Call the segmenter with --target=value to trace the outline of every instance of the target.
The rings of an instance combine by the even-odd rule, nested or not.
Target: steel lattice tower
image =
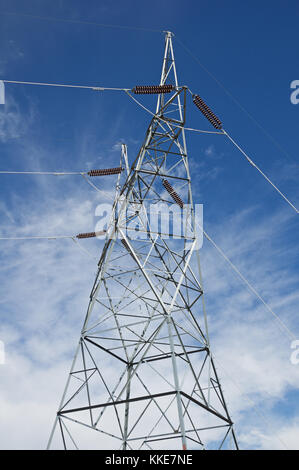
[[[172,42],[172,33],[167,32],[160,85],[172,84],[170,94],[159,93],[156,110],[148,128],[144,142],[130,170],[124,145],[120,165],[125,169],[119,179],[104,247],[98,264],[98,268],[80,338],[49,442],[49,448],[61,447],[67,449],[83,448],[124,449],[169,449],[238,448],[231,419],[229,415],[210,349],[199,262],[194,211],[184,129],[187,88],[178,85]],[[184,212],[183,234],[179,237],[167,238],[161,229],[154,231],[150,212],[154,206],[160,211],[174,210],[174,206]],[[134,227],[139,227],[140,238],[133,237]]]

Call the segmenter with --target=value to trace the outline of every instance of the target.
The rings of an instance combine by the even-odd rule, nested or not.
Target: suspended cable
[[[292,340],[297,338],[295,334],[291,332],[291,331],[274,311],[256,290],[251,284],[242,274],[238,269],[232,262],[225,254],[212,238],[204,231],[202,227],[198,224],[204,235],[207,239],[214,247],[226,261],[236,273],[241,280],[246,284],[249,289],[263,304],[279,323],[283,329],[284,333],[287,333],[288,337]],[[169,184],[167,181],[169,187],[165,189],[171,194],[175,193],[177,195]],[[166,187],[165,182],[168,180],[162,180],[164,187]],[[179,202],[183,203],[178,195],[180,201],[176,201],[180,206]]]
[[[202,130],[198,129],[191,128],[183,126],[181,126],[178,124],[176,124],[176,127],[179,127],[184,129],[185,130],[197,132],[207,134],[218,134],[223,135],[223,132],[211,131]],[[139,106],[145,110],[145,111],[151,115],[151,116],[156,117],[156,114],[151,111],[147,108],[141,103],[133,96],[129,93],[129,90],[125,90],[127,95]],[[164,120],[163,118],[159,117],[159,120],[168,124],[169,124],[168,121]]]
[[[77,238],[73,237],[72,239],[75,243],[78,248],[83,252],[93,259],[97,261],[97,258],[93,255],[86,249],[81,244],[78,240]]]
[[[236,273],[241,280],[246,284],[249,289],[263,304],[279,323],[283,329],[284,333],[287,333],[288,337],[292,340],[297,338],[295,334],[291,331],[274,311],[250,283],[242,274],[238,269],[232,262],[225,254],[212,238],[204,231],[202,227],[198,224],[199,228],[202,230],[204,235],[207,239],[214,247],[226,261]],[[188,225],[192,228],[189,221]]]
[[[222,123],[221,122],[199,95],[193,95],[193,102],[202,113],[210,122],[216,129],[221,129],[223,134],[227,136],[228,138],[234,145],[245,157],[250,164],[256,168],[259,172],[271,185],[283,198],[298,214],[298,210],[288,199],[274,184],[262,171],[250,158],[232,138],[222,127]]]
[[[250,290],[264,305],[267,309],[274,317],[278,321],[280,325],[287,334],[290,339],[296,339],[296,337],[289,329],[285,324],[273,310],[250,283],[241,273],[238,269],[232,262],[224,253],[220,248],[211,238],[207,233],[203,230],[204,235],[212,244],[221,255],[247,286]],[[166,189],[173,198],[180,206],[182,209],[183,203],[181,199],[173,189],[167,180],[162,179],[162,183]]]
[[[0,171],[0,174],[33,175],[53,175],[57,176],[64,175],[87,175],[91,177],[102,176],[106,176],[119,174],[124,170],[120,167],[115,167],[117,168],[99,169],[95,169],[83,172],[59,172],[55,171],[55,172],[32,171]]]
[[[6,80],[2,80],[2,82],[7,83],[13,84],[32,85],[42,86],[59,87],[73,88],[80,89],[90,89],[96,91],[124,91],[131,90],[131,88],[110,87],[92,86],[78,85],[66,84],[50,83],[40,82],[20,81]]]
[[[176,35],[175,39],[181,46],[200,66],[217,84],[231,99],[249,118],[268,138],[285,156],[294,162],[298,168],[298,162],[287,152],[285,150],[268,131],[266,131],[263,127],[244,107],[226,88],[208,69],[204,66],[196,55],[186,46],[183,43]]]
[[[197,132],[205,134],[214,134],[223,135],[223,132],[217,131],[210,131],[197,129],[185,127],[184,126],[184,130]]]
[[[113,197],[106,191],[99,188],[90,181],[89,180],[85,175],[85,174],[82,173],[81,175],[88,184],[98,192],[102,194],[107,198],[114,202],[114,197]]]
[[[250,158],[247,154],[232,138],[223,128],[223,132],[233,144],[245,157],[249,163],[259,171],[259,172],[271,185],[280,195],[289,205],[297,213],[299,212],[298,210],[289,200],[265,174]]]
[[[48,239],[46,240],[55,239],[78,239],[91,238],[105,235],[106,234],[106,230],[101,231],[93,232],[80,233],[77,235],[66,235],[60,236],[62,235],[54,236],[35,236],[13,237],[0,237],[0,240],[27,240]]]
[[[120,88],[104,88],[85,86],[55,84],[32,82],[9,81],[2,80],[7,83],[18,83],[36,85],[55,86],[77,88],[84,88],[102,90],[118,90],[125,91],[129,97],[135,101],[136,103],[153,116],[157,116],[138,101],[129,93],[130,89]],[[299,211],[289,200],[249,157],[232,138],[223,128],[222,133],[226,135],[228,138],[246,158],[250,164],[256,168],[259,172],[293,209],[297,214]],[[196,105],[216,129],[221,129],[222,126],[221,122],[198,95],[193,95],[193,100]],[[79,172],[10,172],[5,172],[1,171],[2,174],[41,174],[65,175],[76,174],[82,174]],[[212,132],[189,128],[179,125],[176,127],[181,127],[187,130],[205,133],[210,133]],[[150,92],[162,92],[155,89],[159,86],[154,87],[138,87],[141,88],[150,88],[155,90]],[[96,176],[95,173],[89,176]],[[161,121],[166,122],[161,117]],[[117,173],[108,173],[112,175]]]
[[[110,28],[141,31],[154,32],[162,33],[165,31],[151,28],[133,26],[121,25],[107,24],[88,21],[82,20],[66,19],[64,18],[48,17],[33,15],[14,12],[0,12],[0,15],[18,16],[41,20],[69,23],[90,25],[99,27]]]
[[[71,239],[75,242],[77,247],[86,254],[95,260],[97,260],[98,259],[94,256],[86,249],[80,244],[78,240],[78,236],[46,236],[48,237],[43,236],[39,236],[37,237],[0,237],[0,240],[12,240],[16,241],[29,240],[46,240],[67,239]]]
[[[143,105],[134,97],[128,92],[131,90],[127,90],[125,91],[128,96],[136,103],[147,112],[153,116],[155,116],[155,114]]]
[[[5,80],[0,80],[4,83],[30,85],[44,86],[57,87],[76,88],[83,89],[90,89],[96,91],[131,91],[135,94],[162,94],[169,93],[175,89],[174,85],[168,84],[164,85],[142,86],[135,86],[133,89],[131,88],[111,87],[95,86],[78,85],[66,84],[51,83],[41,82],[21,81],[9,80],[3,79]]]
[[[236,273],[240,279],[244,282],[252,293],[261,301],[268,311],[272,314],[289,338],[293,340],[298,337],[294,334],[292,332],[279,317],[262,297],[251,284],[242,274],[238,269],[215,242],[211,238],[203,229],[203,234],[207,239],[214,247]]]
[[[7,83],[15,84],[32,85],[44,86],[57,87],[62,87],[80,89],[90,89],[94,91],[122,91],[126,92],[128,96],[147,112],[153,116],[157,116],[155,114],[143,105],[135,98],[128,92],[132,91],[137,94],[169,93],[173,89],[172,85],[156,86],[141,86],[133,88],[116,88],[108,87],[90,86],[80,85],[62,84],[58,84],[39,82],[16,81],[6,80],[2,80],[2,82]],[[222,134],[222,132],[208,131],[181,126],[177,125],[179,127],[184,128],[185,130],[197,132],[207,134]],[[148,91],[139,91],[139,89],[151,89]],[[161,121],[168,122],[164,119],[160,118]],[[168,89],[162,87],[172,87]]]
[[[87,172],[53,172],[33,171],[0,171],[0,174],[4,174],[27,175],[53,175],[57,176],[62,175],[76,175],[87,174]]]
[[[45,239],[49,240],[54,239],[52,240],[59,239],[71,239],[75,237],[72,235],[67,235],[65,236],[36,236],[18,237],[0,237],[0,240],[30,240]]]
[[[27,172],[4,171],[0,171],[0,174],[4,174],[35,175],[53,175],[57,176],[62,175],[78,175],[82,176],[87,183],[95,190],[103,195],[107,198],[114,202],[114,198],[106,191],[99,188],[90,181],[86,176],[87,175],[91,177],[100,176],[105,176],[117,174],[121,173],[124,169],[120,168],[115,168],[100,170],[91,170],[87,172],[31,172],[25,171]]]

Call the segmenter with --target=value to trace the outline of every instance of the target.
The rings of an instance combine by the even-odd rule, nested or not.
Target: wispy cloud
[[[0,401],[1,448],[44,448],[46,443],[80,332],[97,266],[95,261],[77,248],[72,240],[1,242],[0,289],[0,303],[1,315],[0,339],[6,343],[6,365],[0,365],[1,380]],[[231,415],[236,424],[236,431],[242,448],[298,448],[299,435],[298,406],[289,403],[288,394],[298,390],[299,368],[290,363],[290,341],[283,334],[276,321],[230,270],[206,240],[201,252],[205,291],[212,346]],[[286,211],[261,213],[258,207],[249,207],[233,214],[228,218],[223,217],[220,224],[207,223],[206,230],[254,285],[287,325],[298,335],[298,272],[295,267],[296,255],[291,235],[294,230],[294,219]],[[30,178],[12,181],[1,205],[0,234],[5,235],[73,235],[81,231],[92,231],[95,225],[94,210],[103,197],[85,184],[82,178]],[[26,117],[10,92],[5,109],[0,110],[0,141],[5,145],[12,139],[27,136],[26,144],[19,147],[19,153],[13,162],[27,169],[46,169],[67,162],[68,166],[107,166],[107,161],[116,163],[122,140],[119,136],[125,115],[118,116],[113,127],[106,134],[98,135],[98,122],[84,122],[76,138],[76,153],[70,157],[67,148],[57,146],[54,153],[43,140],[35,141],[30,133],[33,123],[38,125],[35,112]],[[196,181],[214,181],[222,170],[221,162],[222,152],[213,144],[200,150],[204,160],[190,160],[192,175],[196,175]],[[98,259],[102,248],[102,242],[89,240],[84,246]],[[96,184],[113,196],[113,185],[109,179]],[[126,137],[126,143],[135,145],[141,142],[132,137]],[[292,169],[288,172],[281,178],[291,178]],[[194,195],[198,196],[198,185],[194,184]],[[26,432],[19,422],[27,422]],[[117,370],[107,369],[112,374],[117,374]],[[194,314],[201,316],[199,307]]]
[[[5,342],[7,351],[7,364],[1,367],[2,375],[2,387],[1,391],[2,413],[1,426],[5,431],[1,446],[5,448],[43,448],[49,433],[51,420],[54,415],[79,333],[96,267],[95,263],[75,246],[71,240],[64,241],[26,242],[19,244],[7,241],[2,252],[1,277],[1,309],[3,318],[0,337]],[[289,363],[289,342],[283,338],[280,331],[264,309],[227,269],[212,248],[205,243],[202,260],[213,350],[232,416],[236,422],[236,429],[243,448],[282,448],[285,440],[290,448],[296,448],[297,442],[292,436],[298,433],[298,425],[280,415],[275,409],[275,405],[280,402],[288,391],[297,387],[299,376],[299,369]],[[254,282],[274,305],[284,297],[284,285],[275,273],[279,260],[267,260],[267,254],[255,253],[254,247],[271,233],[270,225],[279,215],[260,222],[251,229],[243,222],[251,220],[254,213],[253,209],[245,214],[235,216],[222,228],[210,227],[215,239],[230,255],[245,273],[253,273],[251,266],[255,265]],[[73,233],[91,225],[93,204],[78,197],[66,198],[62,206],[53,199],[47,208],[42,204],[31,208],[22,207],[24,228],[16,228],[15,234],[62,232]],[[293,328],[295,307],[290,294],[278,314]],[[14,430],[21,415],[23,420],[30,417],[30,433],[25,437]],[[96,241],[89,249],[99,254],[102,244]],[[279,434],[273,433],[274,423],[280,421]],[[284,277],[294,277],[294,272],[285,270]],[[245,236],[249,247],[250,255],[246,244],[240,243]],[[6,230],[13,229],[10,223]],[[18,381],[17,391],[14,384]]]
[[[0,142],[4,143],[12,139],[17,139],[25,135],[29,128],[32,122],[33,116],[33,112],[32,107],[26,119],[24,118],[19,105],[12,95],[6,93],[5,104],[0,106]]]

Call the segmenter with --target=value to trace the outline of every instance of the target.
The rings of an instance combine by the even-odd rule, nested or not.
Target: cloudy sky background
[[[46,1],[0,1],[0,79],[106,86],[132,87],[138,84],[154,84],[159,80],[163,50],[162,33],[53,21],[19,15],[24,14],[175,31],[174,44],[180,83],[201,94],[224,122],[224,126],[295,205],[299,205],[297,144],[299,107],[290,103],[290,82],[299,78],[294,47],[298,40],[297,24],[299,8],[295,1],[275,1],[270,12],[266,2],[250,2],[250,6],[233,2],[171,1],[147,3],[138,1],[112,2]],[[96,270],[96,259],[101,253],[102,241],[82,241],[92,257],[68,239],[52,241],[0,241],[0,339],[5,342],[6,363],[0,366],[0,418],[1,448],[45,448],[82,324]],[[213,351],[241,448],[276,449],[299,449],[299,366],[290,364],[291,342],[264,306],[249,292],[206,239],[201,252],[206,300]],[[299,339],[298,304],[298,217],[223,136],[194,134],[187,135],[195,202],[204,204],[205,229]],[[14,85],[6,85],[6,105],[0,108],[1,170],[78,171],[118,165],[120,141],[127,143],[131,162],[135,158],[150,118],[124,94]],[[79,176],[8,176],[0,175],[0,236],[69,235],[94,230],[97,219],[94,215],[97,204],[107,201]],[[188,126],[210,130],[209,124],[194,107],[190,99],[187,120]],[[113,195],[112,176],[101,187]],[[179,41],[193,52],[197,61],[188,54]],[[153,103],[145,97],[144,103],[150,107]]]

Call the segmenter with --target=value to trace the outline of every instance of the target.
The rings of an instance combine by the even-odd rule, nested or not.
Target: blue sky
[[[299,202],[298,177],[298,129],[299,107],[290,103],[290,82],[298,78],[297,54],[299,5],[294,1],[261,2],[154,1],[150,3],[142,1],[71,1],[0,1],[0,79],[130,88],[138,84],[155,84],[159,81],[163,48],[163,34],[159,32],[45,20],[24,15],[100,23],[175,32],[174,43],[179,82],[202,96],[223,122],[225,128],[298,208]],[[5,429],[4,447],[44,448],[47,438],[82,322],[96,265],[69,240],[53,242],[1,242],[0,282],[2,323],[0,337],[5,342],[7,363],[0,368],[3,383],[1,428]],[[298,218],[292,210],[224,137],[189,133],[187,139],[195,202],[204,204],[204,227],[299,338],[298,309]],[[219,369],[242,448],[299,448],[298,390],[299,366],[290,365],[290,345],[266,310],[246,289],[205,241],[201,252],[207,306],[215,353],[224,369]],[[150,118],[123,93],[6,85],[6,105],[0,108],[1,170],[75,171],[119,165],[119,142],[127,142],[130,160],[135,158]],[[0,176],[0,234],[5,236],[74,234],[95,229],[94,209],[102,198],[78,177],[44,177]],[[210,130],[210,126],[189,99],[187,126]],[[20,417],[31,422],[31,431],[25,436],[15,429]],[[90,248],[97,257],[102,246],[92,244]],[[181,42],[196,56],[196,60],[182,47]],[[110,179],[104,188],[113,191]]]

